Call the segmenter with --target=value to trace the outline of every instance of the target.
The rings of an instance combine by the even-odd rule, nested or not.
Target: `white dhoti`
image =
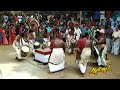
[[[21,49],[20,49],[16,46],[13,44],[13,48],[14,48],[17,54],[17,58],[20,59],[22,59],[21,53]]]
[[[91,53],[91,49],[89,48],[84,48],[82,51],[81,56],[81,60],[79,62],[79,67],[81,72],[84,73],[85,73],[87,67],[87,63],[90,59]]]
[[[53,48],[53,50],[51,54],[50,59],[48,63],[48,64],[50,71],[50,72],[54,72],[64,69],[65,59],[64,61],[65,55],[65,54],[62,48]]]
[[[120,44],[120,40],[118,39],[113,42],[112,50],[111,54],[112,53],[116,55],[120,55],[119,54],[120,45],[119,47]]]
[[[102,50],[102,55],[100,57],[100,53],[97,47],[95,45],[94,47],[98,56],[97,63],[98,61],[98,66],[103,65],[104,66],[108,65],[106,63],[105,56],[107,53],[107,46],[105,44],[103,51]]]
[[[25,42],[23,38],[19,41],[21,42],[16,42],[14,41],[12,46],[14,46],[12,47],[16,50],[17,56],[18,59],[22,59],[21,52],[21,50],[22,46],[27,45],[29,44]],[[18,47],[19,47],[19,48],[18,49]]]
[[[29,46],[32,50],[32,53],[35,54],[35,51],[34,46],[35,40],[29,40]]]
[[[108,38],[106,38],[106,44],[108,53],[109,52],[111,52],[112,46],[112,39]]]

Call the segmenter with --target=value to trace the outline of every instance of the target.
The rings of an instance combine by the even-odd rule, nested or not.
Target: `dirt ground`
[[[99,71],[97,75],[94,75],[92,72],[91,74],[89,73],[92,68],[97,66],[98,65],[94,63],[96,62],[92,60],[91,61],[87,66],[87,70],[85,76],[86,77],[82,77],[82,75],[79,69],[78,64],[75,63],[75,54],[67,56],[67,51],[66,53],[65,62],[66,60],[65,68],[64,70],[50,74],[48,73],[49,71],[48,65],[43,65],[33,60],[33,57],[29,57],[31,56],[29,54],[22,62],[18,61],[15,59],[16,55],[16,53],[10,44],[5,46],[1,45],[0,48],[0,78],[3,79],[120,79],[120,55],[116,56],[112,54],[108,54],[108,56],[110,61],[111,62],[107,64],[111,64],[112,71],[107,71],[106,73],[100,72]]]

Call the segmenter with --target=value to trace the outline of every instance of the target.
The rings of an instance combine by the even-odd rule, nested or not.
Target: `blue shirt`
[[[105,32],[106,38],[112,39],[113,29],[111,27],[110,29],[106,29]],[[110,33],[112,34],[107,34]]]
[[[0,40],[2,40],[2,33],[0,31]]]
[[[95,19],[100,19],[100,11],[95,11],[93,17]]]
[[[85,34],[86,30],[86,27],[81,27],[82,34]]]
[[[62,33],[65,33],[66,27],[65,26],[61,28]]]
[[[119,25],[118,21],[116,21],[112,20],[111,22],[111,26],[115,26],[114,25],[115,22],[117,27],[118,23]]]
[[[47,32],[50,33],[52,31],[50,27],[47,27]]]

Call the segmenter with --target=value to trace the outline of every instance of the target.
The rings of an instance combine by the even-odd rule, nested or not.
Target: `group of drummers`
[[[51,34],[53,32],[48,26],[47,29],[50,29],[50,32],[45,33],[42,29],[41,28],[37,29],[40,31],[38,32],[44,32],[44,33],[41,34],[44,36],[42,39],[44,45],[46,45],[46,43],[49,43],[49,45],[45,47],[47,48],[47,47],[51,49],[51,53],[48,59],[48,63],[50,70],[50,72],[53,72],[58,71],[64,69],[65,61],[65,57],[66,49],[65,47],[69,48],[68,49],[69,55],[75,53],[76,60],[75,61],[79,66],[80,70],[84,76],[86,70],[87,64],[87,62],[89,62],[91,56],[95,59],[98,64],[98,66],[107,66],[106,60],[108,59],[107,56],[107,50],[104,37],[102,37],[100,32],[98,31],[96,31],[95,35],[93,32],[89,33],[89,31],[87,31],[83,34],[79,27],[79,26],[78,22],[77,24],[73,24],[75,25],[71,27],[68,25],[66,30],[63,32],[62,30],[61,32],[59,28],[54,28],[54,32],[52,37]],[[24,33],[22,33],[16,36],[16,38],[13,43],[13,47],[16,51],[17,54],[16,59],[18,60],[22,60],[27,56],[30,51],[31,48],[32,52],[32,56],[35,56],[35,50],[39,48],[40,48],[41,43],[37,41],[37,35],[35,31],[33,30],[29,30],[29,32],[26,38],[25,39]],[[44,46],[43,50],[45,48]],[[43,35],[44,34],[46,35]]]

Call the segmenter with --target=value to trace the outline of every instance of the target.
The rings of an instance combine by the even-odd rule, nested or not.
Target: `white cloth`
[[[53,51],[52,51],[48,65],[51,73],[52,72],[58,71],[64,69],[64,62],[65,54],[62,48],[53,48]]]
[[[22,59],[21,52],[21,50],[22,46],[27,45],[28,45],[24,40],[22,37],[20,40],[20,42],[18,42],[14,41],[12,46],[14,46],[12,47],[16,50],[17,56],[18,59]]]
[[[79,66],[81,73],[85,73],[87,67],[87,63],[81,64],[80,62]]]
[[[110,52],[112,48],[112,39],[108,38],[106,38],[106,42],[107,50],[108,51]]]
[[[99,32],[101,33],[105,33],[104,29],[100,29]]]
[[[73,33],[76,34],[76,40],[78,41],[80,37],[80,34],[82,34],[81,30],[79,28],[75,29],[77,28],[74,28],[75,32]]]
[[[18,20],[20,24],[22,20],[22,16],[18,16]]]
[[[100,53],[97,47],[95,45],[94,47],[98,56],[97,63],[98,61],[98,66],[102,65],[104,66],[108,65],[106,63],[105,57],[105,54],[107,54],[107,48],[105,44],[103,51],[102,50],[102,54],[103,55],[99,56]]]
[[[5,24],[8,20],[8,16],[4,15],[3,17],[4,19]]]
[[[33,37],[36,38],[36,34],[37,33],[33,32]]]
[[[100,18],[100,22],[102,19],[105,20],[105,11],[100,11],[100,15],[101,13]]]
[[[87,62],[89,61],[91,54],[91,49],[89,48],[83,48],[81,55],[81,60],[79,62],[79,67],[81,72],[84,73],[85,73],[87,66]]]
[[[119,38],[118,39],[113,41],[112,49],[111,53],[116,54],[114,55],[119,55],[120,43],[120,38]],[[118,37],[119,37],[119,32],[120,31],[117,31],[113,32],[112,36],[117,38]]]
[[[35,51],[34,46],[35,40],[29,40],[29,46],[32,50],[32,53],[35,54]]]

